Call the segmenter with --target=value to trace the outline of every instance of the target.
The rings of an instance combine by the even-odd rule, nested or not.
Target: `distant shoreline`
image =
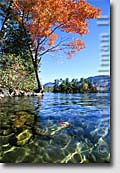
[[[45,92],[63,93],[96,93],[100,92],[101,93],[110,92],[110,76],[108,75],[98,75],[100,76],[95,76],[86,78],[82,78],[78,79],[74,78],[71,80],[68,79],[70,78],[62,79],[55,79],[54,84],[53,82],[49,82],[45,84],[44,83],[44,88]]]

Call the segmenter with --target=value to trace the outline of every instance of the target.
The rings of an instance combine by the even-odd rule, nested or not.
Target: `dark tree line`
[[[97,90],[93,83],[93,81],[87,80],[83,78],[79,79],[81,80],[76,79],[72,79],[70,82],[69,78],[64,79],[66,80],[60,79],[56,79],[54,82],[54,83],[53,87],[45,87],[45,89],[47,92],[51,92],[58,93],[56,92],[67,93],[87,93],[85,92],[93,93],[97,92]]]

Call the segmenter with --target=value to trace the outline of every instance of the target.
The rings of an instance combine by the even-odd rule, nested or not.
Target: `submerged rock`
[[[4,98],[4,94],[0,93],[0,99]]]
[[[16,119],[14,123],[14,127],[16,128],[20,128],[24,126],[25,120],[23,119]]]
[[[16,116],[17,116],[13,123],[13,127],[17,129],[18,128],[25,128],[29,129],[32,128],[33,124],[34,126],[35,120],[35,116],[37,115],[32,115],[26,112],[22,111],[18,112],[17,111]]]
[[[30,130],[27,129],[21,132],[21,133],[16,136],[17,140],[17,145],[25,145],[27,142],[28,144],[28,142],[32,136],[32,134]]]
[[[49,134],[52,136],[56,134],[56,132],[60,131],[71,126],[70,125],[68,122],[60,122],[55,130],[54,130]]]
[[[23,148],[15,147],[13,145],[13,147],[3,153],[2,162],[9,163],[19,163],[23,162],[23,161],[25,157],[25,150]]]
[[[41,128],[36,128],[35,131],[36,134],[46,136],[50,136],[50,132],[49,134],[48,130],[40,129]]]
[[[0,131],[0,135],[4,135],[5,136],[11,134],[12,130],[10,129],[3,129]]]
[[[8,144],[10,139],[10,138],[14,136],[14,133],[11,133],[11,134],[4,136],[0,136],[0,144],[3,145]]]

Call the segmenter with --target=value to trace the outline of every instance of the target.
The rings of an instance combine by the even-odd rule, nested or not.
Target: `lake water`
[[[23,163],[87,163],[91,162],[100,163],[110,163],[110,93],[81,94],[77,94],[45,93],[44,98],[32,97],[25,97],[5,98],[0,101],[0,105],[2,121],[2,131],[0,137],[2,140],[2,147],[0,159],[1,162]],[[30,131],[32,137],[24,143],[16,143],[16,141],[19,137],[21,133]],[[42,129],[43,133],[45,131],[54,135],[44,135],[34,134],[35,127]],[[61,128],[65,124],[69,124],[67,128]],[[38,118],[32,119],[34,115]],[[26,138],[23,134],[22,139]],[[27,120],[25,119],[25,115],[27,115]]]

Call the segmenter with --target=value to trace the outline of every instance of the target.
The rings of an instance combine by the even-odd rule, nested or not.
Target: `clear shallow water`
[[[12,115],[18,116],[17,113],[22,111],[22,115],[25,112],[30,115],[37,115],[37,127],[38,127],[49,132],[56,132],[53,136],[38,135],[34,135],[28,142],[23,145],[15,145],[10,143],[9,140],[5,143],[3,141],[2,147],[1,162],[15,162],[19,163],[23,162],[44,163],[82,163],[93,162],[97,163],[102,162],[110,162],[110,93],[81,94],[77,94],[45,93],[45,95],[42,99],[37,97],[31,97],[7,98],[1,101],[1,115],[5,120],[9,119],[8,123],[10,130],[13,126],[14,120],[11,121]],[[58,130],[64,122],[68,122],[70,125],[69,127],[64,129]],[[2,138],[5,137],[11,133],[18,135],[18,130],[16,133],[15,128],[14,132],[11,132],[5,136],[4,134],[1,134]],[[24,131],[26,127],[22,127]]]

